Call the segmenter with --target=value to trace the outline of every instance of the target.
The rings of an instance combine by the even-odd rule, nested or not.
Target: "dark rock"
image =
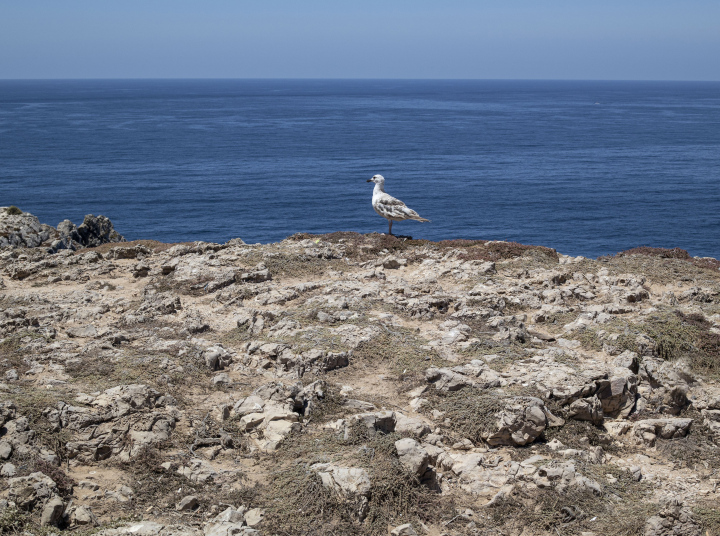
[[[4,207],[0,207],[0,247],[25,248],[45,247],[51,252],[56,252],[62,250],[77,250],[86,247],[95,247],[105,243],[114,242],[125,242],[124,237],[115,231],[113,225],[109,219],[104,216],[87,215],[81,225],[77,227],[69,220],[61,221],[56,228],[46,224],[41,224],[38,218],[30,213],[13,211],[9,212]]]
[[[64,510],[64,503],[59,497],[54,497],[48,501],[43,509],[41,519],[41,526],[58,526],[62,518]]]
[[[111,242],[123,242],[127,240],[115,230],[111,221],[106,217],[101,215],[97,217],[91,214],[85,216],[83,223],[77,229],[77,233],[81,238],[80,243],[87,247],[94,247]]]

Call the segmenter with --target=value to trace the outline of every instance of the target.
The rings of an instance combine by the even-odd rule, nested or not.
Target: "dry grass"
[[[219,504],[246,505],[251,503],[255,494],[253,488],[244,485],[244,477],[240,472],[232,486],[222,482],[215,482],[212,477],[202,482],[194,482],[176,472],[184,460],[181,456],[168,457],[162,450],[169,444],[143,448],[131,462],[108,462],[114,467],[119,469],[131,479],[134,492],[132,500],[119,506],[126,514],[143,514],[149,506],[166,513],[175,511],[175,505],[186,495],[198,495],[200,505],[193,515],[198,517],[207,512],[211,506]],[[164,469],[161,464],[168,461],[172,462],[169,469]]]
[[[680,311],[674,311],[669,314],[654,315],[639,327],[644,332],[655,342],[657,355],[666,360],[686,359],[691,369],[698,373],[717,377],[720,373],[720,335],[709,331],[711,325],[703,316],[698,314],[686,315]]]
[[[431,402],[423,409],[429,412],[431,408],[444,412],[444,419],[449,419],[451,423],[447,433],[456,440],[463,439],[468,439],[476,445],[483,445],[483,438],[494,432],[497,421],[497,414],[503,409],[506,399],[500,396],[495,391],[475,389],[468,387],[454,392],[444,392],[433,389],[424,396]]]
[[[73,487],[77,484],[71,477],[67,475],[63,469],[48,462],[34,457],[24,460],[15,457],[14,462],[18,467],[17,477],[30,475],[31,473],[38,472],[42,473],[54,481],[57,486],[59,495],[66,500],[73,496]]]
[[[398,461],[394,445],[399,435],[378,433],[371,436],[362,424],[357,423],[352,426],[349,440],[343,440],[340,436],[325,432],[318,434],[301,434],[292,438],[284,448],[273,456],[273,467],[281,467],[270,475],[266,485],[258,489],[257,505],[266,509],[264,528],[269,534],[316,535],[361,535],[378,536],[387,534],[388,527],[410,522],[417,523],[439,524],[453,516],[454,504],[450,497],[441,495],[423,485],[416,476],[407,472]],[[370,497],[365,509],[365,519],[361,522],[359,514],[363,500],[359,497],[345,498],[323,487],[319,477],[309,466],[319,461],[334,461],[343,466],[365,468],[369,473],[371,481]]]
[[[614,255],[618,257],[625,257],[635,255],[639,255],[664,259],[678,259],[686,261],[699,268],[705,269],[716,270],[720,269],[720,260],[709,258],[693,258],[686,250],[679,248],[660,248],[643,246],[620,252]]]
[[[713,435],[709,429],[704,423],[704,417],[693,406],[689,406],[682,414],[683,418],[693,418],[693,423],[687,436],[670,440],[658,439],[656,445],[658,452],[662,453],[665,457],[680,467],[685,467],[706,476],[720,471],[720,447],[713,440]]]
[[[697,259],[684,257],[683,250],[673,249],[668,251],[661,248],[637,248],[611,256],[598,257],[598,261],[614,275],[630,273],[644,276],[649,281],[665,284],[681,281],[693,281],[711,284],[717,284],[720,280],[720,261],[713,259]],[[659,250],[656,254],[652,254],[654,250]]]
[[[388,367],[391,372],[397,376],[396,380],[419,384],[424,383],[424,373],[427,368],[448,366],[452,364],[444,360],[433,350],[427,350],[422,348],[427,342],[420,338],[411,329],[393,327],[392,329],[387,328],[379,335],[366,342],[361,342],[353,351],[353,357],[351,363],[360,361],[364,364],[382,365]],[[408,383],[402,389],[408,389]]]
[[[720,335],[709,330],[713,325],[700,314],[686,314],[678,310],[665,310],[649,316],[641,323],[634,323],[619,319],[598,326],[587,327],[572,334],[572,338],[579,340],[587,350],[601,351],[605,342],[621,351],[627,350],[639,352],[637,337],[645,334],[654,342],[654,354],[668,361],[684,359],[694,372],[712,377],[720,377]],[[607,333],[615,333],[618,337],[614,340],[599,337],[597,332],[601,329]]]
[[[720,508],[718,508],[717,500],[700,500],[692,509],[694,514],[702,527],[704,536],[720,536]]]
[[[57,407],[58,402],[71,400],[75,396],[73,392],[64,388],[57,388],[52,390],[38,389],[21,389],[6,397],[16,405],[17,415],[28,418],[28,428],[35,431],[35,444],[46,448],[52,451],[62,459],[66,456],[65,444],[71,439],[68,430],[63,430],[59,433],[53,430],[50,424],[42,413],[48,407]]]
[[[489,525],[516,531],[524,529],[528,534],[551,534],[561,536],[577,536],[585,532],[597,534],[617,536],[638,536],[642,534],[647,518],[659,511],[656,504],[642,501],[643,492],[637,492],[629,482],[625,491],[620,496],[615,491],[598,496],[587,490],[570,490],[564,493],[551,490],[520,491],[489,510],[491,518]]]
[[[0,372],[4,373],[13,368],[17,370],[21,377],[30,367],[30,360],[26,359],[29,357],[26,349],[31,343],[40,339],[47,341],[47,339],[35,331],[24,330],[5,337],[0,344]]]
[[[525,245],[513,242],[490,242],[483,240],[450,240],[435,242],[375,233],[364,235],[352,232],[338,232],[322,235],[315,235],[304,233],[293,235],[288,239],[296,241],[308,239],[344,245],[346,257],[361,262],[376,258],[384,252],[404,256],[410,263],[427,258],[427,253],[418,250],[424,249],[444,253],[450,250],[459,250],[458,259],[466,260],[498,261],[530,256],[542,261],[550,261],[555,264],[559,261],[555,250],[540,246]]]
[[[580,421],[567,418],[566,409],[555,406],[551,407],[551,412],[556,416],[565,418],[565,424],[561,427],[550,427],[545,430],[545,438],[547,442],[557,439],[567,448],[582,450],[586,450],[589,446],[601,446],[606,451],[615,454],[620,454],[619,448],[611,443],[611,439],[605,432],[604,428],[596,426],[588,421]]]

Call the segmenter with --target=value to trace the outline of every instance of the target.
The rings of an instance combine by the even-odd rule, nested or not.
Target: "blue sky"
[[[0,78],[430,78],[720,80],[720,0],[578,0],[414,1],[244,0],[0,0]]]

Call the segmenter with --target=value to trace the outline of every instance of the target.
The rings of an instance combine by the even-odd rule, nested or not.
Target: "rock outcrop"
[[[0,207],[0,248],[33,248],[42,247],[54,252],[61,250],[77,250],[89,247],[94,247],[107,243],[125,241],[124,237],[115,230],[110,220],[104,216],[86,215],[81,226],[75,226],[70,220],[61,221],[56,228],[46,224],[41,224],[37,217],[29,213],[23,212],[15,207]]]

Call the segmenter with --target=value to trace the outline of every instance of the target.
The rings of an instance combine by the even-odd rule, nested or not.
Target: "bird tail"
[[[414,221],[425,222],[430,222],[431,220],[423,218],[418,216],[418,218],[413,218],[416,220]]]

